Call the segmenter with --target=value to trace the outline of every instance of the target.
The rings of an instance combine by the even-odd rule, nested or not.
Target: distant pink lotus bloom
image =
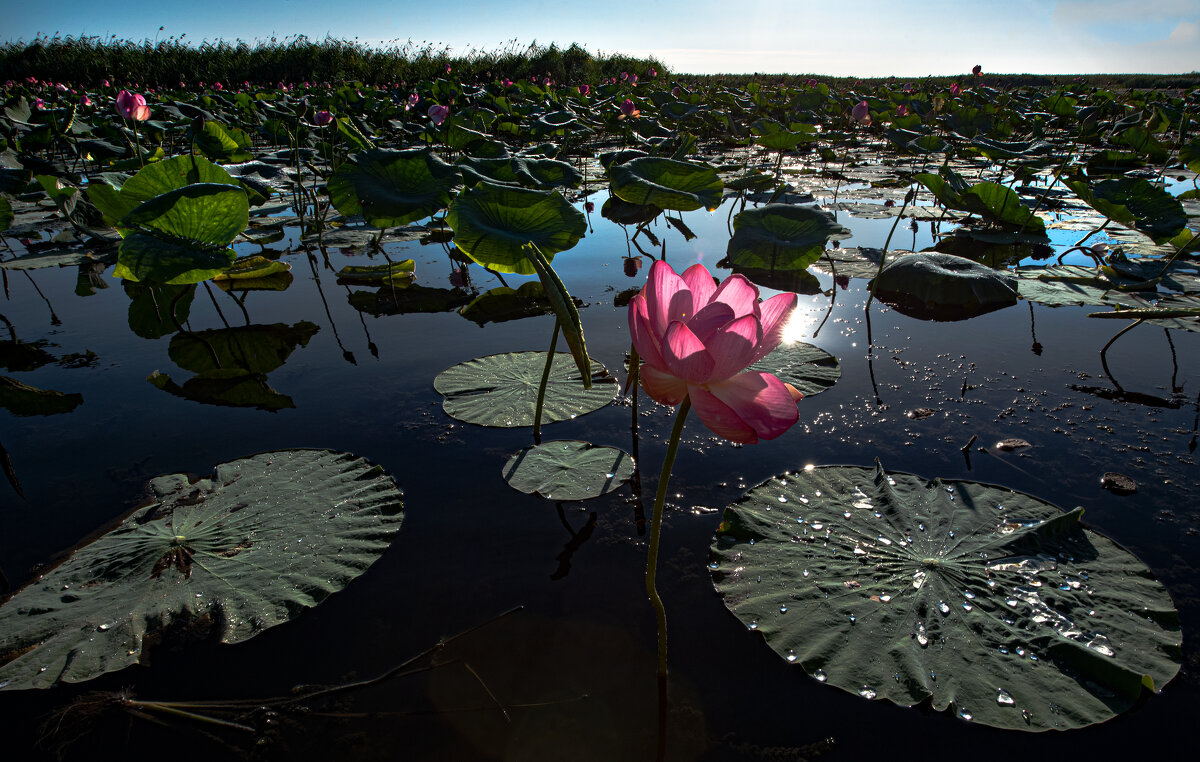
[[[42,110],[46,107],[44,102],[42,98],[38,98],[34,101],[33,106],[37,109]]]
[[[632,76],[631,74],[629,81],[631,85],[636,87],[638,80],[638,75],[634,74]]]
[[[501,81],[502,85],[506,88],[510,87],[514,84],[513,80],[509,79],[510,78],[506,78]]]
[[[972,71],[973,75],[977,76],[981,76],[982,71],[981,66],[977,64],[973,67]]]
[[[650,397],[666,405],[679,405],[687,396],[702,423],[719,436],[734,442],[748,444],[780,436],[799,420],[796,402],[800,394],[772,374],[745,369],[768,355],[781,343],[784,325],[798,302],[795,293],[783,293],[760,303],[758,288],[741,274],[730,275],[718,286],[704,266],[697,263],[679,276],[665,260],[653,263],[646,285],[629,303],[628,321],[632,342],[643,362],[639,375],[642,386]]]
[[[313,122],[318,126],[325,126],[331,123],[334,119],[333,115],[328,110],[320,110],[314,115]]]
[[[621,114],[618,118],[623,119],[629,117],[637,117],[640,113],[631,99],[625,98],[619,108]]]
[[[548,88],[552,85],[552,81],[550,77],[545,77],[543,81],[543,86],[547,88]]]
[[[818,84],[817,80],[813,79],[814,78],[810,78],[806,81],[806,85],[809,87],[813,87],[817,85]]]
[[[245,88],[249,88],[251,85],[250,81],[246,80],[242,83]]]
[[[587,97],[590,93],[590,85],[586,84],[578,86],[578,92]]]
[[[899,104],[897,108],[897,116],[900,117],[906,116],[908,112],[907,107],[903,104]]]
[[[68,91],[68,87],[62,83],[58,83],[54,86],[58,92],[64,93]]]
[[[30,84],[37,84],[38,82],[37,78],[32,76],[30,76],[26,78],[26,82]]]
[[[671,93],[675,98],[682,98],[684,93],[681,87],[677,86],[672,88]]]
[[[451,64],[447,63],[445,66],[445,73],[449,74],[450,73],[452,69]]]
[[[93,102],[87,94],[80,95],[80,105],[85,106],[92,106]]]
[[[405,110],[407,111],[414,107],[418,104],[419,100],[419,96],[415,93],[411,93],[407,98],[405,105]]]
[[[585,203],[585,210],[588,214],[594,212],[595,207],[594,202],[589,201]]]
[[[107,88],[111,86],[111,85],[108,79],[102,79],[100,83],[102,87]]]
[[[658,74],[658,73],[653,67],[648,70],[648,76],[651,78],[657,78]]]
[[[116,110],[122,117],[136,121],[146,121],[150,116],[150,109],[143,95],[122,90],[118,95],[116,101]]]
[[[221,82],[218,81],[213,84],[213,88],[218,91],[219,91],[223,90],[223,86]]]
[[[853,107],[851,114],[853,119],[859,123],[865,125],[871,125],[871,119],[867,102],[863,100]]]
[[[903,92],[907,93],[911,93],[913,90],[913,86],[911,83],[907,83],[902,88]]]
[[[441,125],[446,119],[450,111],[449,106],[435,104],[428,109],[427,114],[435,125]]]
[[[956,96],[960,94],[960,86],[956,83],[952,83],[949,89],[950,94]]]

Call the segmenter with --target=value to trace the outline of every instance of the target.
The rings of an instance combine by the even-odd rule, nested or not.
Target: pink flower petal
[[[663,358],[668,372],[693,384],[701,384],[709,381],[715,362],[706,349],[705,345],[689,328],[684,322],[673,322],[667,330],[662,349]]]
[[[748,424],[731,408],[705,389],[692,385],[688,390],[692,406],[702,423],[717,435],[735,443],[752,444],[758,442],[758,436],[754,429]]]
[[[775,296],[760,304],[760,312],[762,328],[762,336],[754,359],[750,362],[755,362],[763,358],[777,347],[782,340],[783,332],[789,318],[797,303],[797,296],[793,293],[783,293]]]
[[[643,364],[640,368],[639,375],[642,387],[651,398],[660,403],[673,406],[680,404],[688,392],[688,385],[683,380],[648,365]]]
[[[740,274],[734,274],[724,280],[717,289],[711,298],[710,303],[717,302],[728,304],[733,310],[736,318],[751,314],[757,314],[759,293],[757,287]]]
[[[732,377],[740,372],[757,359],[755,353],[761,338],[760,322],[752,315],[747,315],[720,328],[705,344],[709,355],[716,361],[709,377],[715,381]]]
[[[725,303],[716,302],[702,308],[686,323],[692,331],[702,342],[707,343],[708,339],[720,328],[736,319],[733,309]]]
[[[784,433],[798,420],[798,412],[795,401],[786,385],[772,374],[755,371],[747,371],[731,378],[708,386],[709,391],[732,410],[763,439],[772,439]]]
[[[651,268],[647,282],[641,293],[646,297],[649,321],[651,329],[656,336],[663,336],[672,320],[683,320],[685,314],[691,310],[691,296],[683,281],[665,261],[660,260],[655,262]]]
[[[707,305],[718,287],[712,276],[702,264],[697,264],[688,268],[681,276],[692,294],[693,302],[693,313],[697,312]]]
[[[652,331],[649,320],[646,298],[640,293],[632,298],[629,304],[628,321],[633,346],[644,361],[656,367],[665,369],[665,364],[662,356],[659,336]]]

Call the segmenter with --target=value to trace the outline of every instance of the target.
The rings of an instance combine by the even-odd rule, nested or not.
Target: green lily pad
[[[894,306],[903,313],[919,319],[960,320],[1012,305],[1017,302],[1018,280],[1011,275],[961,257],[935,252],[920,252],[887,261],[872,283],[876,296]]]
[[[191,185],[162,194],[140,205],[117,224],[124,238],[112,276],[135,281],[145,280],[176,285],[200,282],[221,273],[235,261],[237,255],[227,246],[247,226],[249,203],[241,187],[215,183]]]
[[[209,183],[223,184],[240,187],[237,181],[227,171],[201,156],[184,155],[149,164],[121,184],[119,189],[103,183],[90,184],[87,191],[88,197],[100,210],[108,221],[114,225],[143,203],[163,194],[192,184]]]
[[[937,711],[952,707],[960,718],[1002,728],[1035,731],[1081,727],[1106,720],[1133,705],[1145,686],[1157,691],[1177,674],[1181,660],[1179,618],[1165,589],[1137,558],[1110,540],[1081,526],[1082,508],[1067,513],[1036,498],[1001,487],[971,482],[951,482],[868,468],[831,466],[784,474],[760,484],[727,509],[712,546],[714,583],[731,611],[749,627],[762,634],[773,651],[821,681],[867,698],[884,698],[906,707],[929,700]]]
[[[914,174],[913,179],[926,187],[947,207],[980,215],[991,222],[1032,231],[1044,230],[1044,221],[1035,215],[1032,209],[1024,204],[1017,193],[1006,186],[990,182],[982,182],[971,185],[954,173],[950,172],[945,176],[923,173]]]
[[[458,248],[475,262],[500,272],[534,275],[536,270],[522,248],[532,242],[549,261],[557,253],[572,247],[583,237],[587,227],[586,218],[556,191],[546,192],[482,182],[460,194],[448,208],[446,220],[454,232],[454,240]]]
[[[361,214],[371,225],[382,228],[398,226],[430,216],[446,207],[450,200],[450,191],[459,181],[458,171],[426,149],[399,150],[371,149],[358,154],[337,169],[327,182],[330,198],[337,210],[346,216]]]
[[[1140,306],[1145,303],[1133,293],[1117,290],[1118,283],[1111,279],[1109,273],[1103,272],[1098,268],[1078,265],[1022,266],[1015,270],[1018,280],[1019,295],[1024,299],[1049,306],[1081,305]]]
[[[83,395],[76,393],[64,393],[52,390],[45,390],[31,386],[10,377],[0,376],[0,406],[19,416],[50,415],[70,412],[83,402]]]
[[[722,198],[723,184],[715,169],[705,165],[657,157],[642,157],[623,163],[611,165],[608,169],[612,193],[624,201],[640,205],[654,205],[664,210],[689,211],[701,208],[714,209],[719,206]]]
[[[484,356],[453,366],[439,374],[434,380],[435,390],[444,395],[443,408],[448,415],[459,420],[484,426],[509,428],[533,426],[538,390],[546,361],[545,352],[519,352]],[[597,360],[591,359],[592,389],[585,389],[572,355],[568,353],[555,353],[545,394],[542,422],[547,423],[572,419],[606,406],[618,393],[618,383]]]
[[[554,313],[553,307],[540,281],[530,281],[515,289],[507,287],[497,287],[482,293],[467,305],[459,310],[459,314],[481,326],[491,322],[496,323]],[[582,302],[576,301],[576,307],[582,306]]]
[[[556,500],[584,500],[613,491],[630,479],[635,469],[634,461],[628,453],[616,448],[600,446],[577,440],[561,440],[547,442],[526,448],[513,455],[506,463],[502,472],[504,480],[517,491]]]
[[[291,271],[291,265],[285,262],[269,259],[261,255],[254,254],[240,257],[231,265],[218,275],[214,276],[214,280],[230,280],[243,281],[256,280]]]
[[[836,222],[830,214],[815,208],[785,204],[768,204],[760,207],[743,211],[733,219],[734,233],[727,246],[727,257],[732,266],[771,270],[780,269],[805,269],[820,257],[828,241],[848,238],[852,235],[850,231]]]
[[[218,465],[212,477],[191,483],[183,473],[159,477],[148,483],[153,503],[136,509],[113,530],[77,550],[64,562],[20,591],[0,609],[0,689],[47,688],[63,682],[81,682],[149,658],[151,646],[187,631],[187,636],[234,644],[289,620],[339,590],[367,569],[389,546],[402,521],[401,493],[388,473],[353,455],[319,450],[287,450],[260,454]]]
[[[763,359],[751,365],[748,369],[772,373],[781,380],[792,385],[807,397],[815,395],[833,386],[841,376],[840,365],[835,357],[819,347],[802,342],[782,343]]]
[[[1105,180],[1092,184],[1081,178],[1064,178],[1064,182],[1087,204],[1105,216],[1123,225],[1136,229],[1149,237],[1157,244],[1162,244],[1172,239],[1184,229],[1187,223],[1187,217],[1179,200],[1159,187],[1142,178],[1124,178]]]
[[[337,272],[338,283],[357,285],[381,285],[406,286],[412,283],[415,276],[415,262],[412,258],[384,265],[359,266],[349,265]]]

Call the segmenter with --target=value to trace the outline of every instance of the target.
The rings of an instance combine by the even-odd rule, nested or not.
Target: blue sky
[[[1200,0],[1010,0],[1005,3],[974,0],[909,2],[866,0],[734,0],[658,0],[653,3],[578,3],[537,0],[428,0],[422,2],[371,0],[275,0],[253,3],[242,0],[133,0],[103,4],[88,0],[12,0],[6,10],[0,41],[30,40],[37,34],[116,36],[136,40],[184,35],[187,42],[242,39],[252,41],[303,34],[315,40],[330,36],[372,44],[432,43],[459,55],[475,50],[494,51],[515,44],[579,43],[592,51],[656,56],[675,71],[693,73],[810,73],[849,76],[960,74],[979,63],[987,73],[1180,73],[1200,70]]]

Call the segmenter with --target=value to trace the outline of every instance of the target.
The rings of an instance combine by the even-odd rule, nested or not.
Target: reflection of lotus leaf
[[[829,213],[814,208],[787,204],[769,204],[741,212],[733,219],[734,233],[727,246],[727,256],[733,266],[769,270],[788,269],[805,269],[819,258],[827,241],[849,238],[850,232],[835,221]]]
[[[787,473],[758,485],[727,509],[712,545],[714,582],[729,609],[781,656],[821,681],[867,698],[884,698],[906,707],[929,700],[938,711],[952,706],[960,718],[998,727],[1031,731],[1074,728],[1102,722],[1135,704],[1146,686],[1157,691],[1177,674],[1181,660],[1179,619],[1167,591],[1138,559],[1110,540],[1081,527],[1082,508],[1067,513],[1036,498],[1001,487],[971,482],[951,482],[868,468],[830,466]]]
[[[291,619],[340,589],[366,570],[389,546],[402,521],[400,491],[385,471],[349,454],[315,450],[291,450],[265,453],[219,465],[212,477],[191,483],[182,473],[151,480],[152,504],[135,510],[115,529],[77,550],[57,568],[37,578],[0,609],[0,689],[45,688],[64,682],[80,682],[148,659],[150,647],[186,630],[188,636],[234,644]]]
[[[906,314],[922,319],[949,320],[962,319],[1015,304],[1017,297],[1017,279],[970,260],[947,254],[923,252],[893,259],[887,262],[872,283],[877,297],[893,305]]]

